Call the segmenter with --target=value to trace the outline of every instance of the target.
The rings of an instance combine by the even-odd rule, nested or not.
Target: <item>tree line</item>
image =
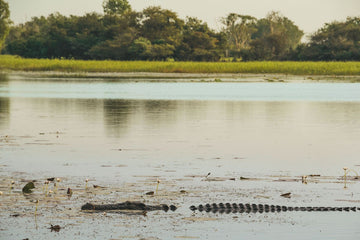
[[[179,18],[176,12],[155,6],[149,7],[139,12],[133,10],[127,0],[104,0],[103,5],[104,14],[88,13],[82,16],[64,16],[59,13],[55,13],[48,16],[35,17],[24,24],[12,25],[9,19],[9,12],[7,3],[0,0],[0,49],[3,45],[2,53],[22,56],[28,58],[46,58],[134,60],[165,60],[188,61],[217,61],[227,59],[246,61],[261,60],[332,61],[360,61],[360,17],[349,18],[345,21],[328,23],[311,35],[307,43],[301,43],[304,32],[292,21],[278,12],[271,12],[264,18],[258,19],[252,16],[232,13],[221,19],[223,27],[219,32],[208,27],[207,23],[195,17]]]

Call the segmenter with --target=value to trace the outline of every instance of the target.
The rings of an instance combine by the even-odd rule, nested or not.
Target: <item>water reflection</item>
[[[147,153],[146,159],[170,159],[174,157],[189,161],[196,158],[209,159],[219,159],[219,163],[225,161],[236,158],[245,158],[251,160],[248,166],[258,169],[264,169],[268,167],[281,169],[314,168],[316,172],[322,169],[328,169],[330,165],[337,164],[341,167],[345,156],[347,162],[356,162],[357,150],[359,144],[356,139],[360,139],[360,114],[359,103],[337,103],[330,106],[326,103],[302,102],[264,102],[170,101],[165,101],[160,104],[153,101],[128,101],[124,102],[119,100],[118,105],[128,105],[127,121],[117,125],[103,125],[108,129],[107,134],[115,131],[128,133],[119,137],[122,141],[126,140],[145,149],[159,149],[158,153]],[[112,111],[107,110],[106,119],[115,119],[117,115],[108,114]]]
[[[9,116],[10,102],[8,98],[4,98],[0,96],[0,128],[8,126],[9,118]],[[1,94],[2,89],[6,87],[8,84],[9,80],[8,76],[4,74],[0,74],[0,92]]]
[[[105,126],[107,136],[114,137],[121,137],[126,131],[126,126],[130,125],[131,118],[131,114],[138,111],[137,110],[138,107],[136,103],[132,103],[126,100],[122,101],[107,99],[103,100],[104,118],[104,128]]]
[[[162,100],[151,100],[66,98],[4,97],[0,98],[0,132],[15,136],[29,136],[18,141],[21,148],[29,153],[38,162],[46,161],[50,158],[75,162],[79,159],[96,162],[107,161],[120,161],[126,165],[129,158],[140,162],[166,162],[173,166],[173,161],[197,165],[198,170],[203,165],[221,168],[224,172],[236,170],[250,171],[286,170],[303,173],[304,170],[316,172],[341,170],[345,161],[347,166],[358,164],[360,131],[360,103],[355,101],[351,102],[271,101]],[[24,152],[9,152],[8,157],[15,164],[23,159]],[[109,150],[119,148],[133,151],[123,151],[120,158]],[[0,86],[7,89],[6,77]],[[101,92],[103,90],[94,88],[93,91]]]
[[[0,96],[0,128],[4,128],[8,126],[9,120],[9,116],[10,102],[8,98],[1,98]]]

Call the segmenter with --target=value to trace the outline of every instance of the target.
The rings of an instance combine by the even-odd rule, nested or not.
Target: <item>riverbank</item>
[[[42,72],[51,73],[56,72],[63,75],[72,74],[77,75],[92,74],[121,75],[123,74],[132,75],[165,74],[169,74],[176,77],[180,74],[181,78],[185,75],[200,77],[211,75],[212,76],[218,76],[228,75],[232,76],[253,75],[282,75],[286,76],[290,75],[301,76],[360,76],[360,62],[278,62],[274,61],[252,62],[178,62],[134,61],[106,61],[50,59],[27,59],[6,55],[0,56],[0,71],[11,71]]]
[[[142,82],[297,82],[345,82],[356,83],[360,82],[360,75],[342,75],[338,76],[334,75],[333,76],[323,75],[296,75],[274,74],[249,74],[213,73],[167,73],[145,72],[98,72],[100,73],[92,72],[70,72],[48,71],[0,71],[0,74],[9,75],[13,78],[24,79],[49,80],[53,81],[57,80],[64,81],[64,79],[68,80],[85,81],[102,81],[106,80]]]
[[[136,181],[117,184],[111,184],[92,178],[87,182],[82,178],[71,176],[58,178],[49,176],[37,178],[30,173],[13,173],[10,178],[0,172],[1,207],[0,219],[4,224],[0,230],[3,237],[10,240],[16,235],[21,239],[62,239],[70,235],[79,240],[95,237],[105,239],[203,239],[209,236],[208,228],[217,228],[220,235],[236,236],[239,228],[250,238],[255,234],[250,230],[254,228],[262,229],[261,234],[268,235],[270,239],[276,239],[276,232],[270,231],[268,226],[279,229],[287,234],[303,234],[303,226],[307,226],[308,231],[312,232],[312,239],[322,239],[315,231],[329,225],[325,232],[333,235],[343,231],[343,239],[352,239],[359,213],[350,211],[312,212],[291,211],[287,212],[252,212],[231,211],[207,212],[191,211],[189,206],[210,203],[259,203],[273,205],[305,207],[311,206],[320,207],[335,207],[339,206],[351,207],[360,206],[357,193],[358,181],[354,179],[349,180],[349,189],[355,193],[352,197],[343,186],[343,180],[336,176],[309,176],[307,184],[301,182],[301,178],[297,176],[262,176],[258,178],[247,178],[235,176],[217,177],[209,177],[197,175],[172,178],[148,175],[138,176]],[[173,204],[177,207],[176,211],[125,211],[82,211],[81,206],[86,203],[101,204],[115,204],[130,200],[149,205]],[[21,189],[28,181],[34,181],[35,187],[31,193],[24,194]],[[160,177],[161,182],[156,193],[156,182]],[[212,234],[209,239],[218,239],[217,234]],[[291,232],[287,229],[291,226]]]

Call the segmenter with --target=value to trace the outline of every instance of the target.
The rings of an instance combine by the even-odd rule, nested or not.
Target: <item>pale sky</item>
[[[262,18],[270,11],[279,11],[285,16],[289,18],[307,34],[311,33],[322,27],[324,23],[336,20],[340,21],[345,20],[347,16],[360,16],[360,0],[128,0],[134,10],[140,11],[149,6],[158,6],[175,11],[183,19],[187,16],[195,16],[208,23],[211,28],[218,30],[222,27],[218,20],[232,12]],[[95,12],[102,13],[102,4],[103,0],[5,0],[10,4],[11,18],[15,23],[21,23],[29,20],[34,16],[48,15],[55,12],[59,12],[64,15],[82,15],[88,12]]]

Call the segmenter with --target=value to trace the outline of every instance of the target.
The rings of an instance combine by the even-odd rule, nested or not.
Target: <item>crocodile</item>
[[[149,211],[162,210],[166,212],[169,210],[174,211],[177,209],[176,206],[172,205],[161,204],[157,205],[147,205],[141,202],[133,201],[125,201],[127,202],[123,202],[114,204],[106,204],[98,205],[90,203],[88,203],[84,204],[81,208],[81,210],[102,211],[124,210],[132,210]]]
[[[347,211],[345,212],[353,211],[355,212],[360,210],[360,207],[294,207],[288,206],[272,205],[266,204],[234,203],[222,203],[216,204],[218,203],[208,204],[195,206],[194,205],[190,206],[190,210],[195,211],[197,210],[201,212],[203,211],[207,212],[220,213],[253,213],[260,212],[258,213],[269,212],[276,212],[297,211],[317,212],[334,211]]]

